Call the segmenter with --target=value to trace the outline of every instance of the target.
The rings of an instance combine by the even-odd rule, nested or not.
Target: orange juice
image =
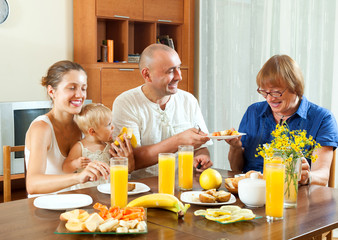
[[[193,187],[193,159],[194,157],[193,146],[179,146],[178,158],[179,170],[178,168],[179,178],[179,185],[180,189],[185,190],[191,190]]]
[[[268,160],[264,158],[263,171],[263,179],[267,179],[265,177],[265,167],[266,163],[283,163],[283,160],[281,156],[274,156],[272,159]]]
[[[175,185],[175,154],[169,153],[160,153],[159,155],[158,162],[159,172],[158,181],[159,187],[158,185],[159,193],[166,193],[174,195]]]
[[[125,207],[127,205],[128,195],[128,164],[122,165],[113,165],[111,162],[110,173],[111,197],[111,206]]]
[[[283,164],[277,163],[267,163],[266,166],[266,216],[268,220],[272,220],[279,219],[283,218],[283,211],[284,191],[284,187],[285,167]]]

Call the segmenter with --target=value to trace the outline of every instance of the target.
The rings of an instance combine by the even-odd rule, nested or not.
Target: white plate
[[[239,133],[239,135],[235,135],[223,136],[213,136],[210,134],[206,137],[209,137],[211,139],[222,140],[227,139],[231,139],[236,138],[247,134],[245,133]]]
[[[228,202],[210,203],[203,203],[199,201],[199,194],[203,193],[203,191],[189,191],[187,192],[183,192],[180,197],[182,201],[187,203],[199,205],[215,206],[222,205],[231,204],[236,202],[236,198],[232,193],[230,198]]]
[[[83,207],[92,204],[93,200],[92,199],[89,195],[83,194],[52,194],[54,195],[49,195],[37,197],[34,201],[34,206],[38,208],[52,210],[64,210]]]
[[[142,183],[136,182],[128,182],[130,183],[134,183],[135,185],[135,189],[133,190],[128,192],[128,195],[133,195],[141,193],[148,192],[150,189],[147,185]],[[107,184],[101,184],[97,186],[98,191],[105,194],[109,194],[111,193],[110,188],[110,183],[105,183]]]

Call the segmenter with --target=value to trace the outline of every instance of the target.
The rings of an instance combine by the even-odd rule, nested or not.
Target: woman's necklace
[[[288,118],[294,114],[295,113],[293,113],[289,115],[283,115],[276,112],[275,113],[276,115],[280,117],[279,125],[282,125],[283,124],[283,120],[284,118]]]

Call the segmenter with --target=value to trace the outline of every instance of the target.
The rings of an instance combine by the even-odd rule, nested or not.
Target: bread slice
[[[238,192],[238,188],[234,186],[233,181],[234,178],[228,178],[226,179],[225,180],[225,186],[226,188],[229,192],[237,194]]]
[[[216,192],[216,201],[219,202],[226,202],[230,200],[231,195],[232,194],[223,190],[219,190],[221,191]]]
[[[134,190],[136,186],[135,183],[128,183],[128,192],[131,191],[133,191]]]
[[[207,190],[206,193],[215,197],[216,197],[216,191],[217,193],[216,189],[209,189],[211,190]]]
[[[251,171],[248,171],[245,175],[246,178],[250,178],[252,172],[253,173],[258,173],[258,177],[259,179],[263,179],[263,174],[260,174],[262,173],[254,170],[249,170]]]
[[[199,193],[199,200],[203,203],[214,203],[216,202],[216,198],[213,196],[209,194],[205,193],[201,193],[200,195]]]

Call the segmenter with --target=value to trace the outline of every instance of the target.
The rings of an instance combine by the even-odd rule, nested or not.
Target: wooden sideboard
[[[194,85],[194,0],[173,0],[169,1],[161,0],[73,0],[74,29],[74,61],[80,63],[85,69],[88,75],[88,94],[87,98],[93,100],[93,102],[99,102],[111,108],[116,96],[127,90],[145,83],[144,82],[139,72],[137,63],[128,63],[128,54],[141,54],[144,49],[149,45],[156,42],[159,35],[169,35],[173,40],[175,48],[181,58],[182,64],[182,80],[178,87],[193,94]],[[102,40],[112,39],[114,42],[114,63],[101,62],[101,48]]]

